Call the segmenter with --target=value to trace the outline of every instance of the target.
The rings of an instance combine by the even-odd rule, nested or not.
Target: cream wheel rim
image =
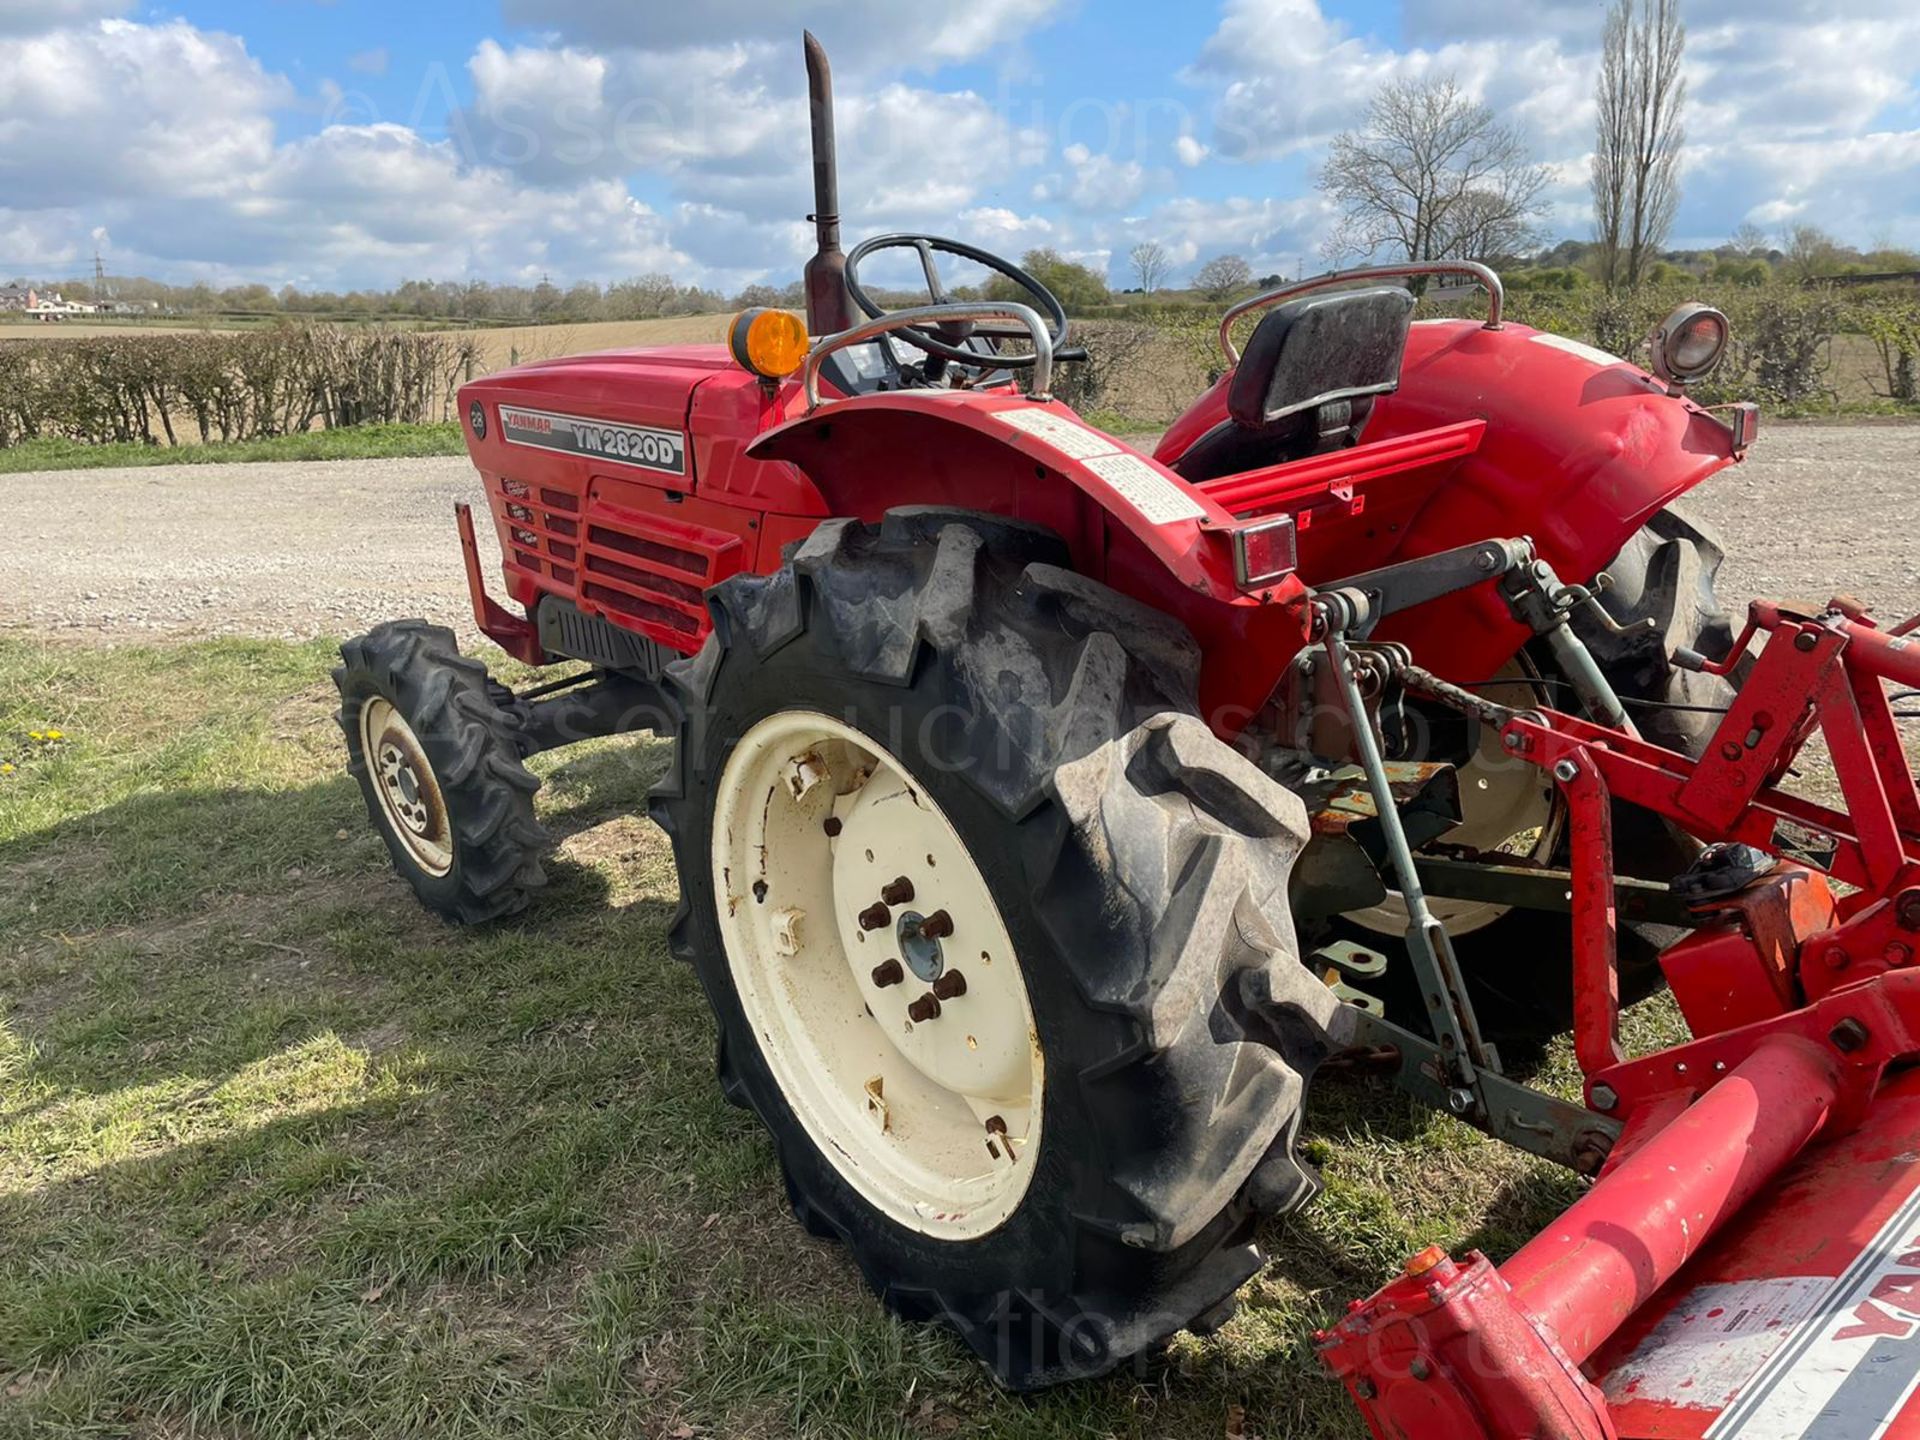
[[[444,796],[421,744],[408,722],[386,698],[374,695],[363,704],[360,715],[362,750],[387,827],[402,843],[416,864],[432,877],[441,878],[451,870],[455,853]]]
[[[779,711],[751,727],[729,755],[716,792],[711,857],[717,912],[729,970],[743,1013],[785,1101],[819,1153],[868,1201],[904,1227],[936,1238],[965,1241],[1004,1224],[1023,1198],[1039,1158],[1044,1060],[1021,967],[988,885],[951,821],[897,759],[864,733],[815,711]]]
[[[1441,837],[1439,844],[1483,853],[1541,860],[1553,854],[1563,817],[1553,782],[1543,769],[1504,749],[1498,727],[1482,723],[1475,753],[1458,771],[1463,822]],[[1495,902],[1463,900],[1428,896],[1428,906],[1455,939],[1492,925],[1513,907]],[[1479,694],[1496,703],[1521,710],[1540,704],[1530,665],[1518,657],[1494,678],[1507,683],[1480,688]],[[1386,936],[1404,936],[1408,923],[1406,904],[1398,890],[1390,890],[1385,901],[1344,917],[1363,928]]]

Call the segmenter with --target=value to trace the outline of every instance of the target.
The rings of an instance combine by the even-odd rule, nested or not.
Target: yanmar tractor
[[[1755,602],[1736,636],[1713,593],[1718,547],[1672,507],[1753,440],[1754,408],[1705,409],[1686,394],[1728,343],[1722,315],[1686,306],[1652,338],[1652,371],[1504,320],[1499,279],[1477,263],[1393,266],[1314,278],[1246,300],[1221,317],[1224,372],[1148,455],[1088,425],[1048,394],[1070,330],[1060,300],[1006,259],[932,235],[883,235],[840,253],[827,64],[809,39],[819,251],[806,267],[806,317],[749,311],[723,343],[529,363],[468,385],[460,399],[514,610],[487,595],[470,511],[457,512],[478,627],[520,661],[582,668],[514,694],[424,621],[397,621],[345,645],[338,679],[350,762],[398,868],[432,910],[466,923],[520,911],[543,881],[530,754],[574,741],[650,728],[675,747],[650,812],[671,837],[683,893],[670,946],[696,970],[716,1017],[720,1084],[766,1124],[801,1223],[842,1243],[892,1310],[951,1324],[1010,1387],[1101,1374],[1186,1328],[1217,1326],[1260,1261],[1255,1225],[1310,1201],[1318,1178],[1297,1145],[1305,1088],[1328,1060],[1381,1072],[1426,1104],[1593,1179],[1578,1202],[1504,1265],[1428,1252],[1316,1342],[1382,1437],[1920,1436],[1920,898],[1920,804],[1886,685],[1920,686],[1920,644],[1844,599],[1820,608]],[[1500,1057],[1571,1026],[1585,1104],[1521,1084]],[[1651,1055],[1622,1050],[1620,1006],[1665,981],[1695,1038]],[[1488,292],[1487,319],[1414,320],[1410,276],[1470,275]],[[887,313],[864,267],[887,249],[918,260],[930,304]],[[1018,288],[1018,303],[952,300],[938,256],[974,261]],[[1822,733],[1845,809],[1793,793],[1793,765]]]

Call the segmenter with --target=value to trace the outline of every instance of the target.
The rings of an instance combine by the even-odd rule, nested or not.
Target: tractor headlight
[[[1662,380],[1671,384],[1689,384],[1704,378],[1719,364],[1724,355],[1730,335],[1729,323],[1725,315],[1713,307],[1690,301],[1679,307],[1664,320],[1650,338],[1653,371]]]
[[[736,316],[729,328],[729,348],[735,360],[751,372],[767,380],[782,379],[800,368],[808,354],[809,340],[804,323],[790,312],[769,308],[751,308]]]

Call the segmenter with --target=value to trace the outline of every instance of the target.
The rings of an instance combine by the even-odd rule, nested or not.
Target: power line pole
[[[105,302],[109,298],[103,260],[97,244],[94,259],[94,297],[96,304]]]

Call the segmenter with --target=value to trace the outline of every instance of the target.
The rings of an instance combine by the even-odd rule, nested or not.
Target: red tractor
[[[520,911],[543,881],[530,754],[577,740],[650,729],[675,743],[650,812],[672,838],[683,897],[670,936],[712,1002],[722,1088],[765,1122],[802,1224],[841,1243],[896,1313],[951,1324],[1007,1385],[1024,1388],[1105,1372],[1183,1329],[1217,1325],[1259,1264],[1256,1223],[1309,1202],[1318,1178],[1297,1144],[1304,1092],[1324,1061],[1376,1069],[1431,1106],[1594,1179],[1579,1202],[1503,1267],[1429,1252],[1317,1342],[1383,1437],[1920,1434],[1920,1159],[1920,807],[1885,684],[1920,685],[1920,648],[1844,599],[1822,609],[1755,603],[1737,636],[1713,594],[1719,550],[1673,503],[1745,452],[1757,414],[1688,398],[1729,338],[1717,311],[1686,306],[1652,338],[1653,371],[1502,319],[1499,279],[1475,263],[1386,266],[1282,286],[1222,316],[1223,373],[1148,455],[1088,425],[1048,394],[1070,330],[1058,298],[1009,261],[945,238],[887,234],[840,253],[827,63],[810,39],[819,251],[806,269],[806,317],[749,311],[722,344],[588,355],[524,365],[467,386],[460,400],[514,611],[487,595],[470,511],[457,512],[478,627],[522,662],[585,667],[514,694],[424,621],[394,622],[346,644],[337,677],[351,765],[398,868],[432,910],[467,923]],[[1651,1056],[1623,1053],[1619,1007],[1665,981],[1697,1038]],[[1586,1103],[1528,1088],[1500,1056],[1572,1027]],[[1489,293],[1486,320],[1415,320],[1409,276],[1470,275]],[[930,304],[888,314],[862,267],[889,248],[918,259]],[[1847,808],[1818,804],[1783,787],[1814,732],[1824,732]],[[995,271],[1020,302],[955,302],[942,286],[940,255]]]

